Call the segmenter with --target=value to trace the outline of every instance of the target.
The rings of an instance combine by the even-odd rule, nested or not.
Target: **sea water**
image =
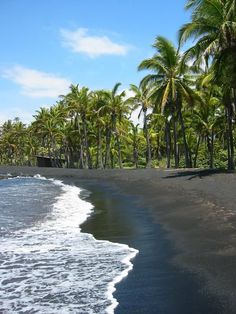
[[[62,182],[37,176],[33,178],[12,178],[0,180],[0,314],[22,313],[51,313],[83,313],[87,314],[98,313],[114,313],[118,301],[112,296],[115,289],[115,284],[122,280],[133,267],[131,260],[139,251],[122,244],[118,244],[107,241],[96,240],[91,234],[81,232],[80,225],[86,220],[93,210],[93,205],[80,198],[81,189],[77,187],[63,184]]]

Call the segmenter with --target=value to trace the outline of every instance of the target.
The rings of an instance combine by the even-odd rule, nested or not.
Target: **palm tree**
[[[209,1],[199,0],[189,0],[186,5],[186,8],[193,10],[191,22],[184,25],[179,32],[179,40],[181,45],[190,38],[194,38],[196,41],[195,45],[187,50],[184,57],[187,59],[195,58],[195,64],[201,64],[204,59],[207,65],[210,59],[211,66],[211,81],[217,83],[219,87],[223,85],[224,102],[226,114],[228,150],[228,169],[234,169],[234,145],[233,132],[234,106],[236,99],[236,13],[236,0],[213,0]]]
[[[134,104],[134,108],[132,109],[138,109],[136,108],[141,107],[139,115],[139,118],[142,112],[143,114],[143,133],[145,137],[146,143],[146,167],[149,168],[151,167],[152,156],[151,155],[151,150],[150,137],[148,127],[147,119],[148,109],[152,108],[152,104],[150,100],[149,94],[149,89],[144,84],[137,87],[136,85],[132,84],[130,86],[130,91],[135,95],[131,97],[127,100],[127,101]]]
[[[214,167],[214,142],[216,134],[216,128],[218,123],[221,119],[221,115],[217,112],[217,108],[219,108],[218,103],[218,99],[212,96],[209,96],[206,103],[198,108],[199,109],[195,109],[194,115],[195,117],[196,129],[199,130],[199,141],[201,137],[205,139],[206,141],[209,159],[209,167],[212,168]]]
[[[138,150],[139,142],[139,133],[138,135],[139,131],[138,128],[139,124],[135,125],[133,124],[131,125],[132,129],[132,133],[130,135],[131,141],[132,139],[133,151],[133,156],[134,164],[136,169],[138,168],[138,164],[139,148]]]
[[[15,124],[19,122],[18,119],[14,121],[10,120],[9,120],[4,123],[2,127],[1,134],[1,139],[0,141],[1,151],[5,153],[1,155],[1,159],[8,163],[12,164],[16,164],[17,162],[17,158],[19,155],[19,149],[23,149],[18,145],[17,141],[18,137],[14,135]],[[19,133],[19,137],[20,139],[20,135]]]
[[[177,139],[177,122],[180,122],[184,144],[185,158],[185,164],[187,168],[191,166],[184,122],[182,114],[184,100],[189,105],[193,105],[197,96],[192,88],[193,84],[192,78],[189,74],[189,67],[185,61],[183,60],[181,55],[171,42],[164,37],[158,36],[153,46],[156,50],[156,54],[152,58],[144,60],[141,62],[138,68],[140,70],[150,70],[154,73],[146,76],[142,80],[141,85],[147,85],[151,90],[151,97],[155,102],[156,108],[160,107],[162,112],[171,118],[166,120],[166,135],[167,147],[170,147],[169,138],[170,127],[169,124],[173,119],[174,137],[175,167],[179,167]]]
[[[115,140],[117,148],[118,160],[119,168],[122,168],[121,145],[120,140],[120,136],[117,125],[124,117],[125,115],[129,113],[129,106],[123,100],[123,99],[125,95],[125,91],[124,91],[119,94],[118,95],[118,90],[121,84],[122,83],[116,83],[111,91],[109,91],[108,95],[108,99],[107,110],[110,114],[111,118],[107,121],[106,130],[106,148],[105,163],[105,167],[108,167],[110,162],[111,146],[111,136],[113,131],[115,139]]]
[[[88,116],[90,112],[90,93],[88,88],[87,87],[83,87],[80,91],[79,96],[79,102],[78,102],[80,114],[81,115],[83,130],[84,143],[85,151],[85,167],[86,169],[90,167],[91,167],[91,158],[89,149],[88,132]]]
[[[104,167],[103,161],[102,146],[102,131],[106,123],[107,110],[109,98],[109,94],[107,91],[103,90],[100,90],[92,92],[91,96],[92,106],[92,118],[94,126],[94,130],[96,135],[96,147],[97,145],[96,154],[96,168],[103,169]]]
[[[71,116],[74,118],[74,123],[79,135],[80,139],[80,162],[81,168],[88,169],[91,165],[91,161],[89,148],[88,133],[88,116],[90,112],[90,97],[91,95],[89,89],[85,87],[79,88],[79,85],[73,85],[73,83],[70,87],[70,92],[66,95],[61,97],[67,106]]]
[[[154,135],[155,140],[156,144],[156,157],[158,161],[161,161],[162,157],[162,150],[163,152],[165,133],[166,117],[160,113],[152,113],[150,123],[151,131]]]
[[[27,133],[26,125],[21,122],[18,118],[15,118],[13,122],[13,127],[11,131],[11,137],[13,142],[15,146],[15,152],[16,156],[15,157],[18,163],[18,164],[23,165],[26,159],[26,144],[28,140],[28,131]]]
[[[62,140],[63,134],[61,128],[64,122],[65,118],[63,112],[59,109],[61,109],[61,104],[59,107],[55,106],[49,109],[45,108],[40,108],[34,116],[36,120],[32,123],[32,127],[35,133],[39,135],[42,141],[42,145],[47,147],[48,154],[50,158],[53,165],[55,166],[59,166],[59,156],[58,152],[59,148],[58,145]]]
[[[47,108],[42,108],[42,107],[38,110],[37,110],[35,115],[32,116],[35,118],[35,119],[32,124],[32,129],[35,133],[39,137],[41,142],[41,146],[46,147],[47,147],[47,152],[49,157],[51,157],[51,149],[49,141],[47,132],[46,131],[47,125],[46,127],[47,121],[48,121],[50,116],[49,109]]]

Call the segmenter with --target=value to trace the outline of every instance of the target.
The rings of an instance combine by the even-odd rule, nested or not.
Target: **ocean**
[[[133,267],[132,260],[139,251],[124,244],[113,243],[108,241],[96,240],[92,234],[81,232],[80,225],[87,220],[93,211],[93,205],[80,197],[83,190],[75,186],[67,185],[59,181],[37,176],[33,177],[21,177],[9,178],[0,180],[0,310],[0,314],[22,313],[51,313],[78,313],[82,314],[105,313],[113,313],[119,302],[114,298],[115,285],[123,279]]]

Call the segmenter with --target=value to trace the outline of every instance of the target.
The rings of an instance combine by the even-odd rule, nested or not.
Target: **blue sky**
[[[151,46],[157,35],[162,35],[176,42],[178,28],[189,20],[189,14],[184,9],[185,0],[64,0],[0,0],[1,17],[0,22],[0,36],[1,40],[0,59],[0,122],[19,116],[25,122],[29,122],[32,116],[39,107],[52,105],[56,102],[58,95],[66,93],[71,83],[87,86],[92,89],[112,88],[116,82],[122,82],[122,89],[127,89],[130,83],[138,84],[144,73],[136,71],[138,64],[144,59],[151,56],[154,52]]]

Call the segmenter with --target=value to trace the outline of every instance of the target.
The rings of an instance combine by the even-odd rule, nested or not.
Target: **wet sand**
[[[95,206],[94,213],[83,226],[83,231],[92,233],[97,239],[106,239],[116,242],[125,243],[141,251],[134,261],[134,268],[127,278],[118,285],[115,295],[120,304],[115,312],[119,314],[132,313],[180,313],[184,314],[211,313],[236,313],[236,209],[235,202],[236,174],[216,171],[164,171],[151,169],[147,170],[88,170],[16,167],[0,167],[0,175],[5,173],[29,175],[38,174],[61,179],[68,183],[77,185],[91,191],[91,194],[83,193],[83,197],[88,198]]]

